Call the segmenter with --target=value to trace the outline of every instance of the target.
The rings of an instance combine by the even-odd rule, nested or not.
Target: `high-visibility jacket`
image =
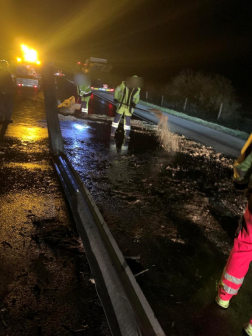
[[[241,187],[246,188],[252,181],[252,146],[250,145],[244,153],[240,155],[240,157],[235,161],[234,168],[234,181],[236,185],[240,185]]]
[[[79,85],[81,86],[77,86],[77,92],[80,97],[81,95],[81,101],[89,101],[91,94],[92,96],[92,91],[90,85]]]
[[[128,115],[126,114],[132,115],[134,111],[134,109],[140,98],[140,88],[129,88],[126,86],[124,81],[116,88],[114,96],[114,102],[118,104],[118,108],[117,113],[123,114],[123,109],[121,109],[121,107],[125,107],[128,111],[124,114]]]
[[[234,165],[234,182],[237,189],[246,189],[246,196],[248,200],[248,207],[250,212],[252,213],[252,145],[249,145],[245,152],[242,154],[240,156],[236,161]]]

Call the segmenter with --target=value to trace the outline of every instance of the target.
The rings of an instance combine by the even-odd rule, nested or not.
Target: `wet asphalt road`
[[[164,141],[166,137],[153,126],[136,119],[132,121],[132,131],[129,143],[124,143],[122,125],[114,141],[110,139],[111,121],[115,112],[113,105],[94,96],[90,100],[89,116],[84,120],[73,117],[60,116],[62,132],[66,151],[73,165],[89,189],[124,255],[133,258],[127,260],[134,274],[145,271],[136,278],[167,335],[233,335],[243,335],[242,327],[252,314],[251,289],[251,271],[247,275],[244,285],[228,310],[223,310],[214,303],[216,292],[216,282],[220,277],[231,248],[238,220],[246,203],[244,197],[233,189],[232,178],[232,168],[233,160],[216,152],[212,148],[201,145],[177,135],[169,136],[168,143]]]
[[[90,115],[86,121],[70,117],[60,117],[65,147],[71,161],[90,191],[124,255],[133,258],[127,259],[134,273],[145,272],[137,276],[137,280],[167,335],[231,335],[242,335],[242,326],[252,314],[251,289],[251,271],[247,276],[242,288],[228,310],[222,310],[214,304],[215,284],[220,276],[231,247],[238,219],[245,204],[244,197],[234,191],[232,184],[232,160],[208,148],[178,136],[173,136],[168,139],[154,127],[136,119],[132,121],[133,129],[129,143],[123,145],[122,128],[114,142],[109,136],[111,120],[115,112],[113,105],[93,97],[90,102]],[[0,214],[1,218],[0,235],[0,335],[11,336],[22,335],[68,335],[80,329],[80,335],[109,335],[105,317],[93,285],[83,249],[74,233],[74,225],[68,213],[62,194],[51,165],[48,150],[48,136],[45,121],[43,95],[39,93],[19,91],[16,99],[14,121],[6,131],[1,127],[0,150],[6,153],[0,157]],[[59,93],[65,99],[74,93],[74,89],[63,85],[65,90]]]
[[[17,91],[15,102],[14,123],[6,127],[0,125],[0,152],[5,152],[0,157],[0,336],[48,336],[77,334],[82,335],[110,335],[108,327],[104,313],[92,282],[92,275],[89,268],[82,245],[75,232],[75,226],[66,206],[61,189],[50,161],[48,138],[48,132],[46,127],[43,94],[35,90],[22,88]]]

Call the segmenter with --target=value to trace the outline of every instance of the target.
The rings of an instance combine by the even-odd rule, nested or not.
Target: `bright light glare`
[[[23,44],[21,44],[21,49],[23,53],[24,59],[25,61],[34,63],[38,61],[39,62],[37,59],[37,51]]]
[[[74,124],[74,127],[79,130],[82,130],[86,128],[88,128],[90,127],[86,125]]]
[[[16,60],[17,58],[17,62],[21,62],[23,60],[21,58],[17,57]]]
[[[41,61],[36,61],[36,64],[39,65],[41,64]]]

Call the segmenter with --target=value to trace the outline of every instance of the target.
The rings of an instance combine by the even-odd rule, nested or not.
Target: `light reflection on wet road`
[[[94,287],[90,280],[92,276],[80,241],[75,233],[76,228],[69,214],[63,195],[62,190],[58,182],[50,160],[48,134],[45,117],[43,93],[36,90],[23,88],[17,90],[13,118],[14,122],[7,127],[0,125],[0,149],[3,153],[0,157],[0,329],[0,335],[27,336],[42,335],[65,336],[69,335],[69,330],[85,329],[85,335],[100,335],[109,336],[110,332],[101,305]]]

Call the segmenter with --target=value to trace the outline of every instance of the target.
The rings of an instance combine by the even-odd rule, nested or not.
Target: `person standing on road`
[[[119,125],[120,120],[123,114],[125,115],[124,122],[124,127],[126,142],[129,137],[130,132],[131,128],[130,123],[136,104],[139,102],[140,96],[140,87],[136,87],[136,83],[138,82],[137,77],[139,76],[133,76],[133,78],[127,80],[126,82],[124,81],[116,88],[114,96],[114,101],[117,105],[117,109],[115,117],[112,123],[111,132],[111,136],[114,137],[117,129]]]
[[[90,85],[88,84],[84,85],[81,85],[77,86],[77,92],[79,97],[80,95],[81,101],[81,115],[79,116],[84,116],[88,114],[88,105],[90,98],[92,94],[92,90]]]
[[[11,119],[12,114],[13,110],[14,92],[14,84],[11,75],[9,71],[9,65],[7,61],[1,59],[0,64],[0,122],[12,123],[13,122]]]
[[[248,142],[243,149],[241,155],[234,164],[234,181],[236,188],[246,190],[246,195],[248,200],[248,204],[243,217],[237,230],[233,248],[231,252],[225,268],[222,275],[218,288],[218,293],[216,299],[217,304],[223,308],[228,308],[231,298],[237,294],[244,280],[244,278],[249,268],[249,265],[252,260],[252,174],[252,144]],[[248,335],[252,336],[252,317],[249,322],[244,327],[245,331]]]

